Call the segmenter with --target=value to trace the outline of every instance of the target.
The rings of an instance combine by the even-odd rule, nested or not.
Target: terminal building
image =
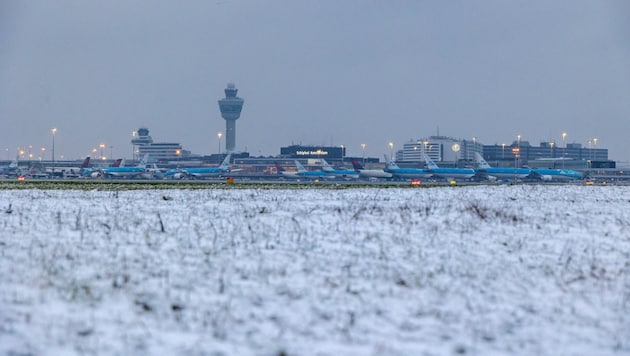
[[[149,134],[149,130],[143,126],[133,133],[133,138],[131,142],[133,146],[134,160],[137,158],[141,158],[148,153],[151,160],[164,161],[169,161],[185,159],[189,158],[191,156],[191,152],[183,149],[180,143],[154,143],[152,138]]]
[[[615,168],[615,162],[608,159],[608,148],[584,147],[578,143],[567,143],[565,147],[560,147],[554,142],[542,142],[537,146],[533,146],[527,141],[518,140],[508,144],[483,145],[474,138],[470,140],[464,140],[443,136],[429,136],[431,137],[416,140],[412,140],[404,144],[402,149],[396,152],[395,159],[402,164],[415,165],[424,165],[423,153],[439,165],[450,166],[474,166],[475,158],[475,152],[481,154],[491,166],[501,167],[528,166],[542,168],[567,168],[576,169],[599,168]]]
[[[420,162],[424,162],[423,154],[426,154],[429,158],[435,162],[442,162],[450,165],[454,165],[458,162],[463,161],[474,161],[474,152],[483,153],[483,145],[475,140],[461,140],[445,136],[430,136],[430,137],[417,140],[412,140],[407,143],[403,144],[403,149],[396,152],[396,161],[408,163]]]
[[[486,145],[483,146],[483,156],[490,165],[502,167],[514,167],[516,159],[518,165],[525,166],[543,168],[569,168],[573,169],[588,168],[614,168],[615,162],[608,159],[608,149],[604,148],[584,147],[578,143],[567,143],[565,147],[560,147],[554,142],[542,142],[537,146],[533,146],[527,141],[515,141],[508,145],[504,144]]]

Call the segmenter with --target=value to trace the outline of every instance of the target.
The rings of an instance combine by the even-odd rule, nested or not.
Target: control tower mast
[[[236,130],[235,121],[239,118],[244,102],[243,98],[236,97],[238,90],[233,83],[228,83],[225,92],[225,98],[218,100],[219,107],[221,112],[221,115],[226,122],[226,129],[225,133],[226,139],[226,151],[230,152],[234,151],[235,145]]]

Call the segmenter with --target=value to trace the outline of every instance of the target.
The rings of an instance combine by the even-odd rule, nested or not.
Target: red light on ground
[[[19,181],[25,181],[26,179],[26,177],[22,176],[18,176],[17,179]]]
[[[418,186],[422,184],[423,183],[419,180],[411,180],[410,184],[413,186]]]

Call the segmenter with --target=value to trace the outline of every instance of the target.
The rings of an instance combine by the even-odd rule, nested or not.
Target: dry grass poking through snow
[[[0,191],[0,354],[101,354],[294,355],[543,354],[630,355],[630,191],[625,187],[543,186],[490,186],[482,187],[415,189],[274,190],[240,189],[112,191],[46,190]]]

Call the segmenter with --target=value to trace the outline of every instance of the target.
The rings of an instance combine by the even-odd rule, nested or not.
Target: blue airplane
[[[95,178],[100,177],[101,173],[99,168],[90,167],[86,167],[82,169],[81,174],[82,177],[88,177]],[[124,166],[125,159],[123,158],[119,158],[121,159],[116,159],[111,165],[110,167],[119,167]]]
[[[197,167],[181,168],[171,169],[165,172],[164,176],[169,177],[174,179],[193,178],[199,178],[216,177],[234,172],[240,171],[242,169],[235,169],[231,170],[230,165],[231,153],[229,153],[218,167]]]
[[[531,173],[531,169],[527,168],[507,168],[491,167],[479,153],[475,152],[475,160],[477,164],[477,174],[485,178],[492,180],[496,179],[511,180],[522,179],[528,177]]]
[[[414,179],[421,178],[428,178],[434,175],[430,170],[417,168],[401,168],[395,163],[386,155],[384,155],[386,163],[386,167],[383,172],[389,173],[393,175],[393,177],[404,178],[410,178]]]
[[[95,170],[92,173],[93,176],[96,176],[110,178],[116,177],[117,178],[131,178],[141,176],[151,171],[147,167],[148,160],[149,158],[149,154],[145,154],[145,155],[138,165],[134,167],[106,167]]]
[[[435,177],[445,178],[446,180],[451,181],[457,179],[468,179],[474,176],[476,172],[474,169],[466,168],[441,168],[436,165],[426,154],[423,155],[429,171],[432,172]]]
[[[357,179],[359,178],[359,172],[358,172],[354,170],[348,170],[334,169],[325,159],[321,159],[322,166],[322,170],[328,174],[333,175],[336,177],[340,178],[344,178]]]

